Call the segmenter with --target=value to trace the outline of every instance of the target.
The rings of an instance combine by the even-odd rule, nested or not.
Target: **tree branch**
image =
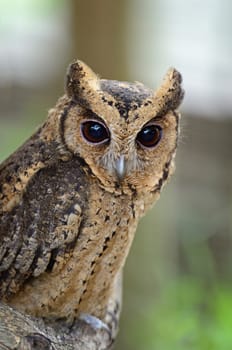
[[[0,306],[0,350],[37,350],[41,349],[46,350],[102,350],[111,349],[112,343],[111,333],[108,327],[101,321],[94,317],[89,316],[78,319],[72,327],[68,328],[64,326],[57,328],[48,326],[40,319],[36,319],[23,314],[17,311],[5,304],[1,303]]]

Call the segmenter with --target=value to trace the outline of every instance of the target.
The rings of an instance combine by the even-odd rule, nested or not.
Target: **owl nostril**
[[[126,171],[126,162],[125,157],[126,156],[122,155],[116,160],[115,164],[115,168],[116,174],[118,178],[120,181],[124,178]]]

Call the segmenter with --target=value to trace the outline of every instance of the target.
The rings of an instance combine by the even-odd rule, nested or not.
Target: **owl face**
[[[84,63],[78,61],[70,66],[67,82],[67,92],[72,102],[64,122],[64,140],[68,149],[85,160],[92,172],[107,190],[117,192],[125,192],[132,191],[136,192],[153,191],[160,189],[163,183],[167,178],[171,168],[177,143],[178,133],[179,116],[175,111],[181,100],[183,93],[180,87],[180,75],[174,69],[168,72],[163,84],[156,93],[139,83],[130,83],[99,79]]]

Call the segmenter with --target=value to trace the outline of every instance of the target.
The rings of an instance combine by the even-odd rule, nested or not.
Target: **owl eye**
[[[136,141],[143,146],[149,148],[153,147],[157,145],[161,139],[162,135],[162,129],[159,125],[151,124],[149,125],[147,125],[144,127],[142,129],[137,135]]]
[[[90,143],[96,144],[100,144],[106,142],[110,139],[110,135],[109,131],[105,126],[105,125],[100,122],[94,121],[90,120],[92,121],[86,121],[81,124],[81,132],[84,138]]]

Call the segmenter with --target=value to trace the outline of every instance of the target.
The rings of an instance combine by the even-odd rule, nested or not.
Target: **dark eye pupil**
[[[162,130],[160,126],[156,125],[147,125],[149,126],[145,126],[138,134],[137,137],[137,141],[141,144],[146,147],[153,147],[156,145],[157,145],[161,138],[162,134]]]
[[[81,126],[81,130],[83,135],[86,140],[92,143],[100,143],[109,140],[109,133],[105,126],[103,124],[93,121],[86,121],[88,122],[84,122]]]

